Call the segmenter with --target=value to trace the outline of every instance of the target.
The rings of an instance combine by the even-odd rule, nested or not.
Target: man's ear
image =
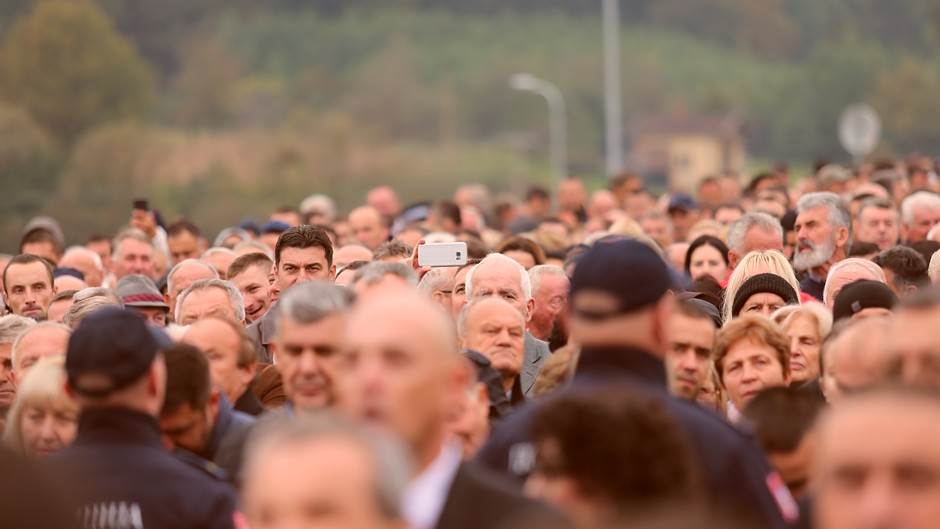
[[[732,271],[735,269],[741,258],[735,250],[729,249],[728,255],[729,267]]]
[[[849,232],[848,228],[842,227],[837,230],[836,241],[836,248],[843,248],[847,246],[849,238]]]
[[[331,265],[330,269],[329,278],[331,282],[336,280],[335,279],[336,273],[336,268],[335,264]]]
[[[534,298],[529,298],[526,303],[526,322],[527,324],[531,321],[535,306]]]

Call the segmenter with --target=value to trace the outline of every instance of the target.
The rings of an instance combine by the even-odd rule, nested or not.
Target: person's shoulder
[[[753,435],[746,426],[736,427],[716,412],[707,409],[695,402],[675,397],[669,397],[670,406],[677,414],[680,421],[699,430],[703,430],[714,436],[721,436],[725,442],[753,443]]]
[[[530,520],[560,520],[561,516],[544,504],[523,495],[518,485],[504,477],[475,463],[469,462],[461,465],[452,483],[441,519],[440,527],[494,525],[510,520],[524,517]],[[461,523],[453,525],[448,521],[460,519]]]

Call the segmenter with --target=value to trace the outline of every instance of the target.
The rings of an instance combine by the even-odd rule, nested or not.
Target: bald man
[[[372,251],[389,239],[389,230],[385,220],[380,212],[371,206],[364,206],[355,209],[349,213],[348,219],[352,232],[352,236],[360,244]]]
[[[410,526],[442,529],[498,526],[519,515],[545,516],[543,508],[509,489],[502,489],[500,483],[482,473],[471,463],[462,463],[460,444],[447,437],[448,419],[457,411],[466,383],[467,372],[456,349],[453,325],[445,314],[429,300],[411,292],[399,296],[368,299],[353,311],[346,325],[346,347],[341,355],[336,375],[340,408],[351,417],[391,432],[408,445],[414,458],[417,473],[406,491],[403,506],[403,516]],[[426,490],[449,491],[445,494],[426,494]]]

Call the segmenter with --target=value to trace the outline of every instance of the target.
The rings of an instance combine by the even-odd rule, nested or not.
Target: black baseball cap
[[[890,310],[897,304],[898,298],[887,285],[878,281],[868,280],[858,280],[843,287],[835,298],[833,309],[833,320],[838,321],[851,317],[867,308],[882,308]]]
[[[94,397],[100,397],[127,386],[138,380],[146,373],[158,352],[171,348],[174,342],[162,331],[149,325],[138,315],[130,310],[114,307],[105,307],[95,311],[82,320],[78,328],[72,333],[68,345],[65,365],[68,383],[77,393]]]
[[[671,289],[678,286],[678,278],[656,251],[646,244],[633,239],[620,238],[611,240],[600,240],[581,256],[572,274],[570,299],[573,313],[585,319],[598,319],[625,314],[653,305]]]

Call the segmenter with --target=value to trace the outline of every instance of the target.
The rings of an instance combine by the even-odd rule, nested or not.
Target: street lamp
[[[566,127],[566,114],[563,96],[556,85],[527,73],[515,73],[509,79],[510,86],[515,90],[531,92],[541,96],[545,99],[548,105],[550,126],[550,149],[552,166],[556,184],[567,176]]]
[[[605,98],[606,146],[606,167],[609,178],[623,170],[623,154],[622,150],[623,140],[621,109],[620,43],[619,32],[620,27],[619,6],[619,0],[603,0],[602,9],[602,19],[604,42],[604,76]]]

